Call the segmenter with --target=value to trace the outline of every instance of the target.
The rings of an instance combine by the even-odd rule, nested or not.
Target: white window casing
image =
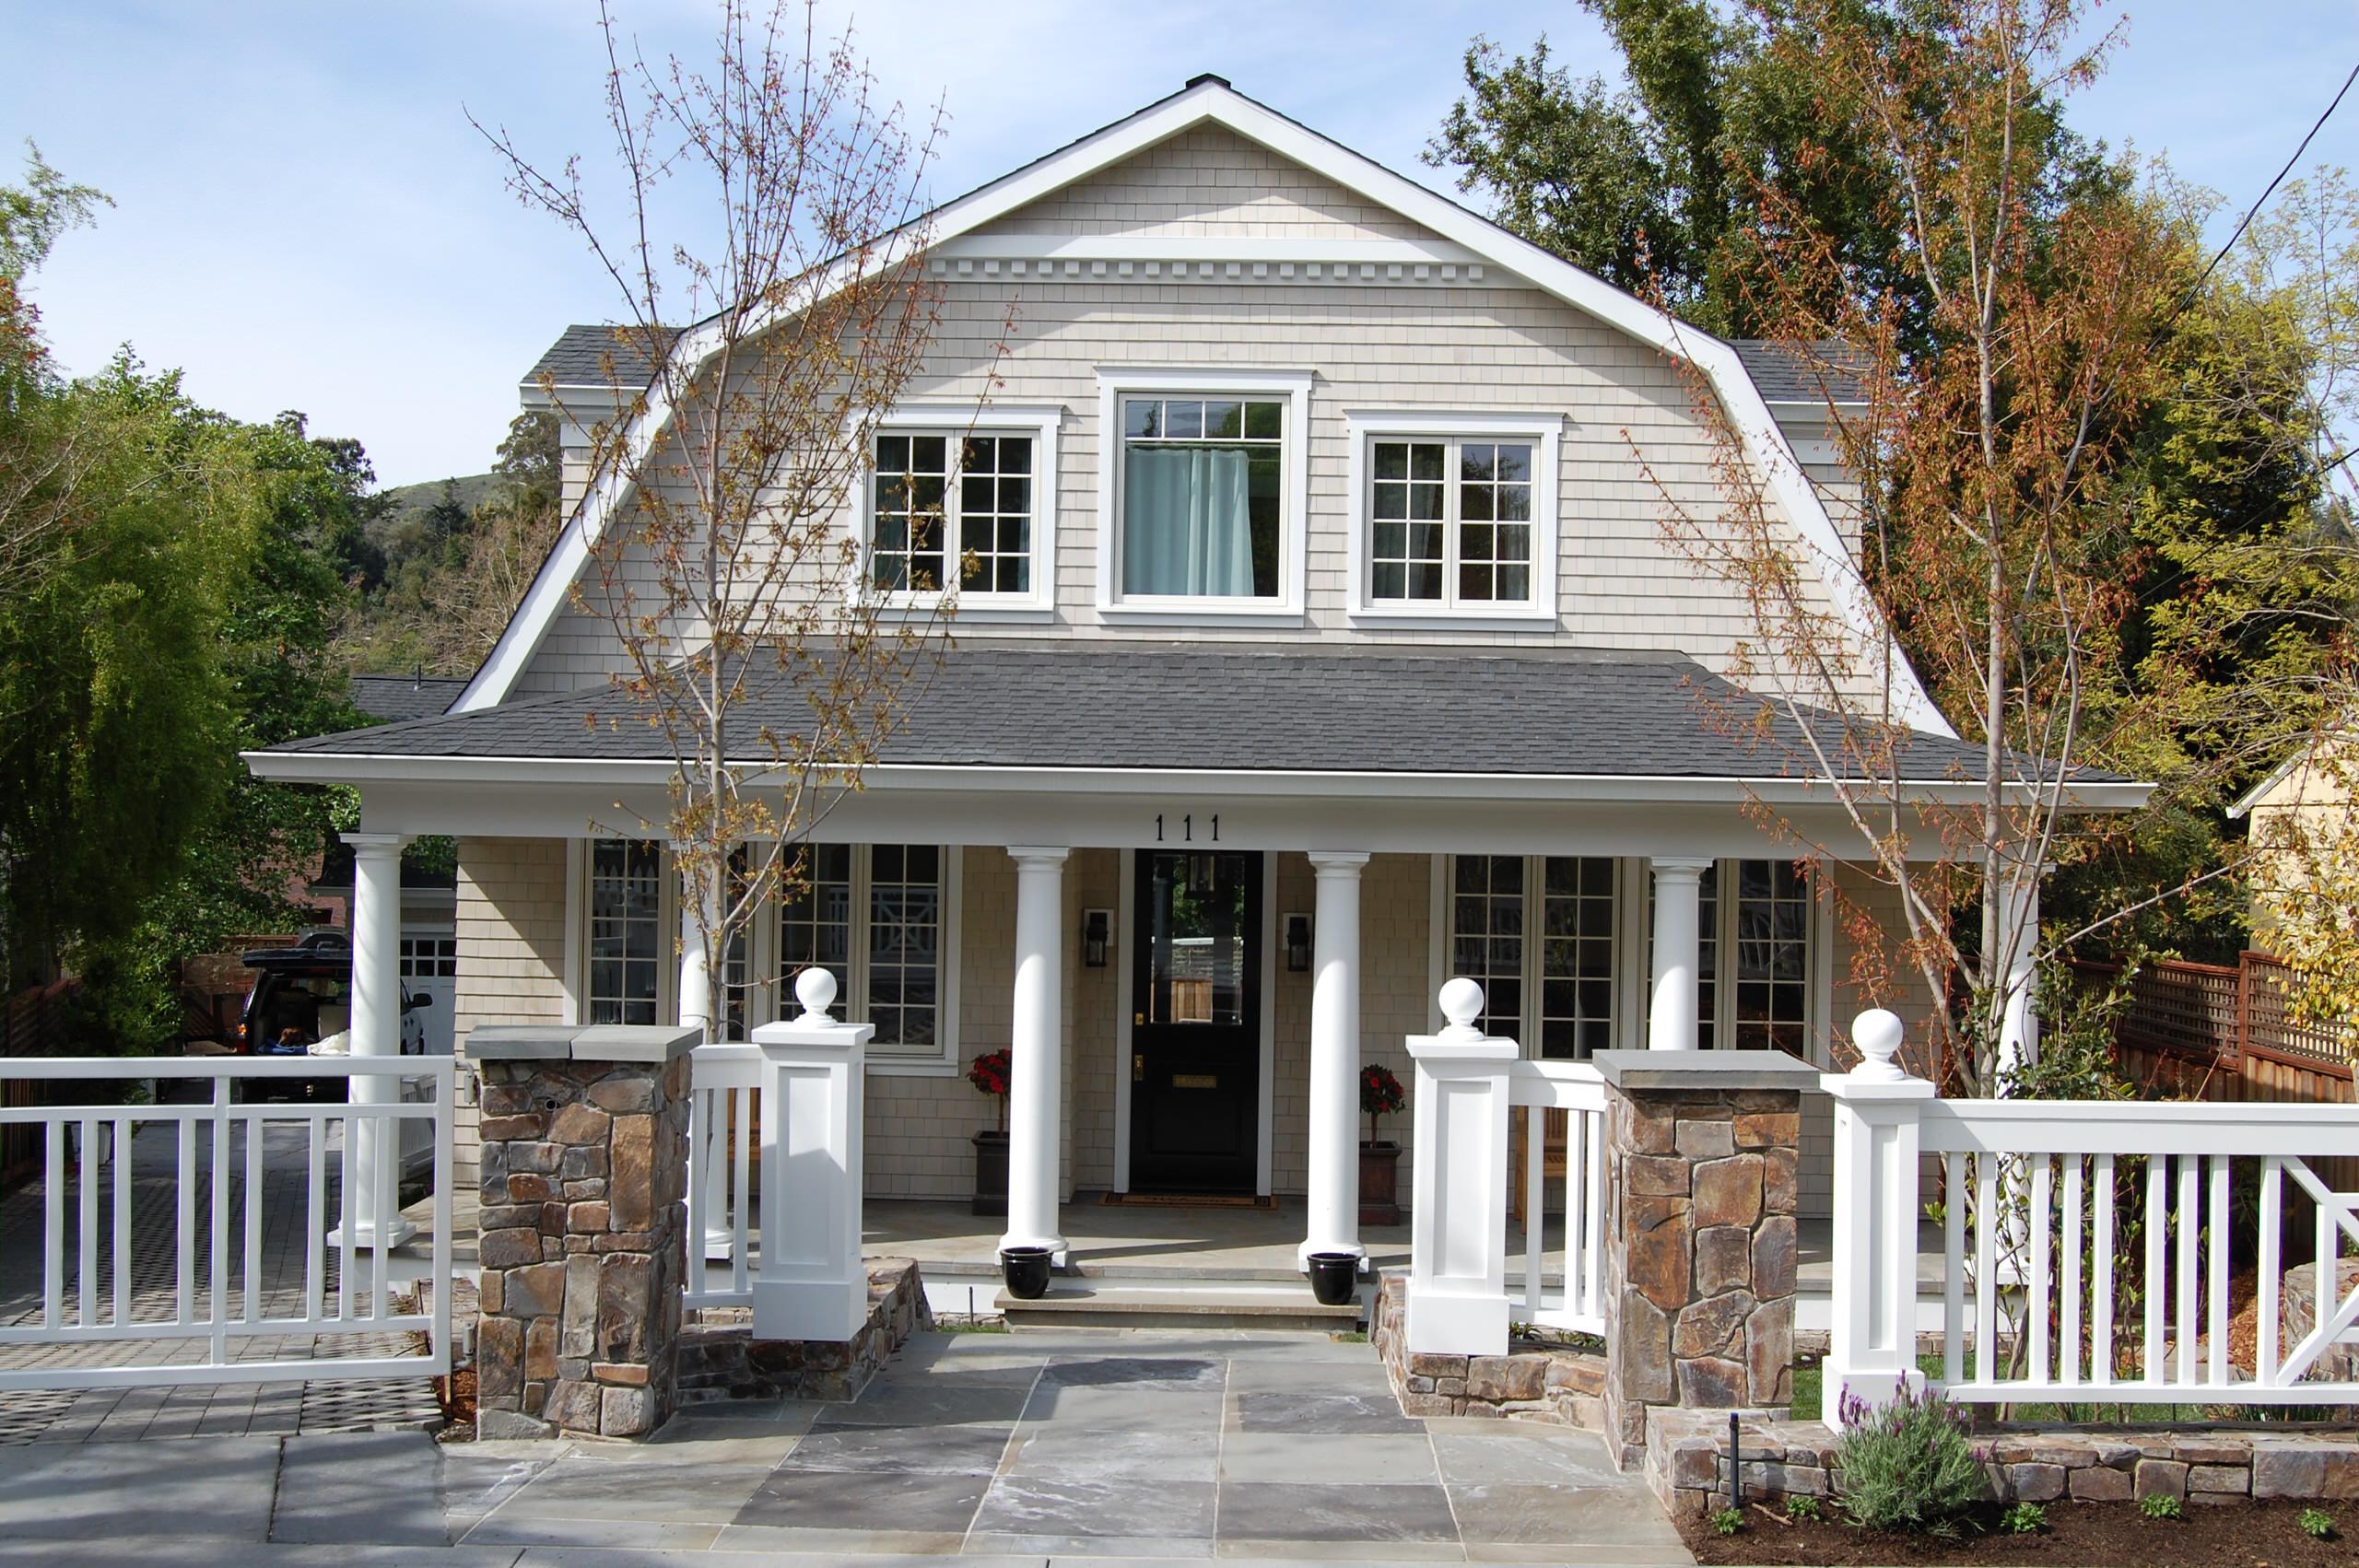
[[[1558,621],[1562,415],[1532,413],[1438,412],[1346,410],[1349,458],[1346,536],[1349,568],[1348,617],[1354,625],[1407,629],[1554,629]],[[1378,600],[1373,594],[1373,450],[1379,440],[1418,440],[1446,443],[1453,453],[1467,442],[1523,443],[1532,447],[1530,597],[1520,602],[1459,602],[1453,572],[1446,571],[1443,601]],[[1448,531],[1451,564],[1458,545],[1454,498]],[[1458,485],[1453,475],[1448,481],[1454,497]]]
[[[1065,413],[1063,406],[921,403],[897,405],[878,424],[863,464],[851,514],[860,549],[860,568],[849,589],[854,596],[871,593],[876,537],[874,440],[881,438],[937,436],[948,439],[955,453],[964,438],[1022,437],[1032,440],[1029,589],[1019,593],[961,588],[955,564],[959,559],[960,484],[955,458],[948,480],[943,523],[947,587],[940,591],[893,591],[877,594],[877,610],[886,618],[924,618],[955,604],[955,621],[974,624],[1039,624],[1053,620],[1061,467],[1060,435]]]
[[[1277,629],[1305,626],[1308,538],[1308,439],[1313,377],[1310,371],[1104,367],[1098,370],[1098,541],[1095,605],[1099,621],[1111,625],[1181,626],[1244,626]],[[1123,430],[1121,408],[1124,396],[1188,395],[1283,402],[1277,584],[1275,597],[1125,595],[1121,588]]]

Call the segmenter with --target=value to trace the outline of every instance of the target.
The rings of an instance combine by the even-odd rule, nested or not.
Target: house
[[[2266,950],[2288,916],[2312,896],[2338,897],[2348,894],[2353,873],[2349,863],[2359,849],[2354,832],[2351,748],[2347,730],[2332,727],[2293,754],[2227,808],[2229,820],[2248,819],[2254,863],[2249,874],[2253,944]]]
[[[751,940],[749,1024],[788,1008],[787,975],[815,961],[838,968],[850,1017],[876,1026],[866,1066],[865,1188],[872,1198],[964,1198],[990,1107],[959,1076],[972,1055],[1012,1044],[1016,1081],[1008,1243],[1061,1246],[1057,1204],[1077,1193],[1179,1191],[1302,1200],[1305,1248],[1356,1250],[1356,1072],[1364,1059],[1406,1068],[1403,1036],[1431,1030],[1441,980],[1467,974],[1487,989],[1489,1030],[1551,1058],[1615,1047],[1780,1047],[1825,1063],[1850,1014],[1851,937],[1749,808],[1766,804],[1818,844],[1851,842],[1826,790],[1793,770],[1787,747],[1708,721],[1751,627],[1744,605],[1664,539],[1661,500],[1633,448],[1691,506],[1713,503],[1713,449],[1680,364],[1707,376],[1837,614],[1866,650],[1890,643],[1814,481],[1835,478],[1818,407],[1767,348],[1704,335],[1208,76],[938,210],[926,264],[944,288],[943,324],[903,408],[877,439],[877,466],[908,474],[964,462],[996,524],[992,590],[964,595],[951,648],[864,783],[817,828],[812,891],[761,920]],[[604,516],[577,445],[566,467],[570,522],[503,638],[449,712],[253,753],[256,773],[358,788],[358,941],[385,944],[391,866],[407,835],[458,835],[457,1028],[522,1021],[651,1023],[675,1015],[679,900],[662,845],[596,836],[616,807],[658,821],[667,765],[646,736],[582,722],[620,658],[604,625],[566,601]],[[1895,688],[1927,794],[1972,790],[1980,756],[1955,739],[1903,663]],[[594,396],[604,333],[571,328],[524,385]],[[900,566],[869,490],[844,508],[884,586]],[[1804,1141],[1804,1208],[1826,1206],[1825,1117]],[[1825,882],[1872,914],[1887,907],[1863,870],[1832,864]],[[2142,787],[2093,780],[2077,797],[2090,810],[2135,802]],[[963,452],[954,441],[992,374],[1001,380]]]

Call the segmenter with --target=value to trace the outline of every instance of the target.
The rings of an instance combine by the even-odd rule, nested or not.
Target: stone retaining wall
[[[1395,1270],[1381,1275],[1371,1321],[1371,1340],[1384,1363],[1404,1413],[1413,1416],[1449,1415],[1529,1419],[1603,1431],[1605,1365],[1602,1355],[1566,1349],[1520,1349],[1500,1356],[1410,1354],[1404,1342],[1407,1273]]]
[[[900,1258],[868,1259],[869,1317],[853,1340],[842,1342],[761,1341],[752,1338],[750,1309],[706,1310],[680,1334],[675,1363],[681,1408],[731,1400],[792,1398],[833,1401],[853,1400],[886,1360],[916,1331],[931,1331],[934,1327],[915,1261]]]
[[[2179,1432],[2110,1429],[1999,1432],[1974,1439],[1985,1456],[1989,1498],[1999,1502],[2122,1501],[2167,1494],[2195,1505],[2254,1499],[2338,1499],[2359,1497],[2359,1443],[2350,1434],[2233,1429]],[[1728,1430],[1725,1413],[1651,1410],[1643,1475],[1652,1492],[1675,1516],[1698,1516],[1726,1504]],[[1740,1422],[1741,1483],[1745,1499],[1772,1501],[1790,1495],[1824,1496],[1840,1492],[1834,1431],[1819,1422],[1744,1421]]]

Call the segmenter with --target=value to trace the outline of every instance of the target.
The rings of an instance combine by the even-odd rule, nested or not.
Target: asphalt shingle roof
[[[1773,403],[1818,403],[1831,395],[1847,401],[1861,399],[1865,392],[1860,381],[1843,372],[1842,364],[1849,357],[1839,344],[1820,344],[1816,352],[1826,364],[1822,368],[1797,355],[1790,347],[1773,340],[1731,338],[1729,342],[1765,400]]]
[[[352,705],[361,712],[378,720],[396,721],[443,715],[469,684],[465,678],[417,675],[354,675],[348,681],[348,696]]]
[[[930,667],[880,760],[888,764],[1025,767],[1719,778],[1802,777],[1798,735],[1780,720],[1765,737],[1754,731],[1758,703],[1678,654],[1542,650],[1508,653],[1101,641],[1047,643],[994,640],[952,648]],[[587,725],[587,715],[617,716],[620,699],[598,689],[514,700],[493,708],[288,743],[274,750],[302,753],[509,759],[663,760],[663,739],[644,723]],[[1905,773],[1921,780],[1979,776],[1979,749],[1952,739],[1919,733],[1907,745]],[[792,728],[805,710],[782,684],[751,699],[741,721]]]
[[[546,377],[557,386],[606,388],[618,383],[633,392],[645,385],[653,372],[646,335],[636,329],[607,325],[578,324],[568,325],[525,376],[525,384],[537,385]],[[672,332],[665,328],[667,342]]]

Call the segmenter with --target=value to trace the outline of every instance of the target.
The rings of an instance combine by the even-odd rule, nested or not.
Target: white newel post
[[[694,902],[702,895],[699,888],[685,885],[681,888],[677,1022],[681,1027],[699,1030],[699,1044],[717,1042],[723,1032],[714,1024],[723,1014],[715,1004],[715,970],[706,932],[719,923],[720,910],[708,905],[707,919],[698,921]],[[710,1126],[695,1126],[690,1129],[689,1181],[702,1185],[703,1255],[710,1261],[727,1260],[733,1254],[734,1239],[730,1222],[729,1168],[731,1164],[726,1123],[715,1116]]]
[[[409,836],[356,831],[339,836],[354,851],[354,891],[350,914],[353,954],[350,1050],[352,1057],[400,1057],[402,988],[399,970],[400,909],[400,856]],[[402,1243],[417,1230],[400,1217],[398,1197],[399,1123],[357,1117],[350,1129],[355,1155],[354,1245],[367,1246]],[[356,1106],[397,1104],[402,1093],[398,1075],[355,1075],[350,1081],[349,1101]],[[340,1226],[330,1240],[342,1244]]]
[[[1653,893],[1651,1000],[1648,1043],[1650,1049],[1692,1050],[1699,1046],[1700,877],[1712,862],[1705,859],[1656,859],[1652,860]]]
[[[761,1190],[765,1194],[758,1269],[752,1285],[756,1340],[850,1340],[868,1319],[867,1278],[862,1258],[863,1051],[874,1025],[837,1024],[828,1014],[838,985],[827,969],[813,967],[799,975],[794,988],[804,1011],[795,1019],[757,1026],[752,1035],[764,1058],[761,1096]]]
[[[1062,848],[1011,847],[1008,852],[1016,864],[1015,961],[1012,1012],[1009,1121],[1008,1224],[1001,1247],[1044,1246],[1062,1263],[1068,1246],[1059,1229],[1057,1208],[1062,1112],[1062,868],[1071,851]]]
[[[1839,1412],[1848,1395],[1873,1408],[1889,1402],[1902,1386],[1921,1390],[1925,1379],[1916,1362],[1917,1235],[1920,1111],[1935,1094],[1935,1085],[1908,1074],[1895,1062],[1904,1028],[1897,1015],[1878,1008],[1858,1015],[1851,1035],[1862,1059],[1848,1074],[1823,1074],[1819,1082],[1835,1105],[1830,1349],[1824,1365],[1824,1410]]]
[[[1414,1063],[1413,1121],[1417,1155],[1413,1180],[1412,1271],[1406,1297],[1405,1341],[1410,1353],[1497,1355],[1507,1352],[1510,1306],[1505,1285],[1506,1158],[1509,1114],[1508,1064],[1520,1055],[1515,1040],[1485,1037],[1475,1025],[1485,1000],[1480,985],[1461,977],[1442,987],[1439,1004],[1449,1024],[1438,1036],[1408,1037],[1407,1047]]]
[[[1365,852],[1312,852],[1308,857],[1315,870],[1314,945],[1309,1055],[1307,1235],[1297,1252],[1304,1267],[1314,1253],[1347,1253],[1365,1258],[1365,1249],[1357,1235],[1359,1021],[1362,872],[1370,857]]]

